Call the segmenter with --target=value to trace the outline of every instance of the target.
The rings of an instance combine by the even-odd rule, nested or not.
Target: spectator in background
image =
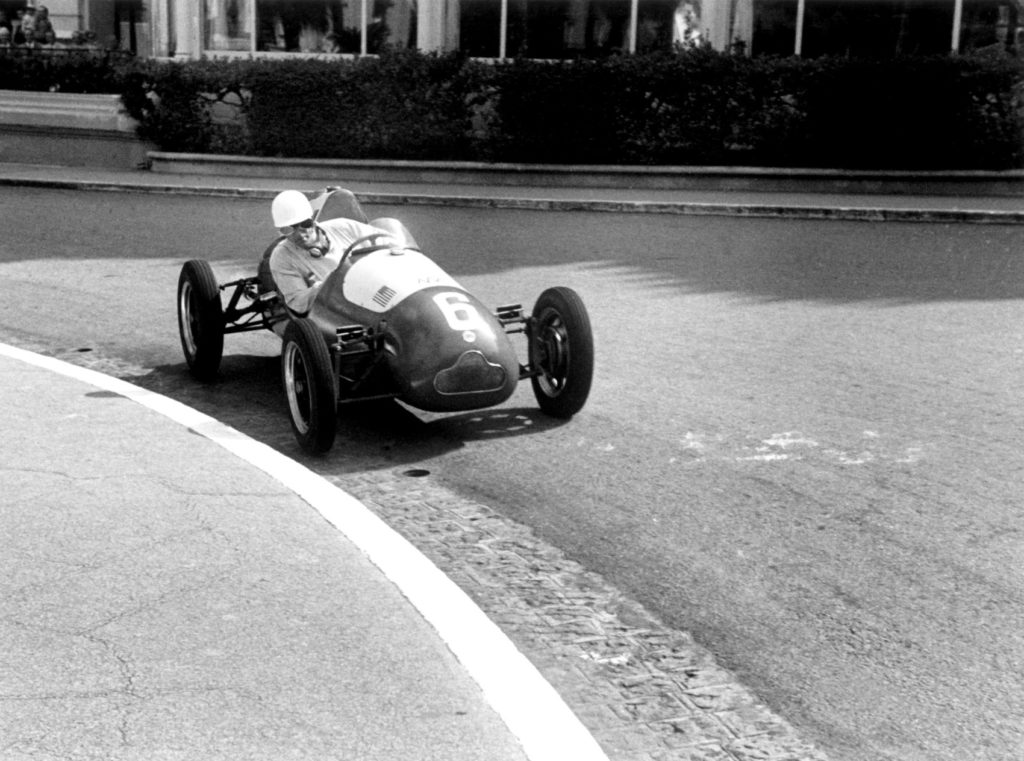
[[[35,15],[33,30],[34,39],[35,43],[51,45],[54,43],[56,36],[52,23],[49,18],[48,8],[44,5],[39,5]]]
[[[34,6],[30,2],[21,13],[20,24],[18,29],[15,34],[15,40],[16,44],[26,44],[30,45],[34,42],[35,17],[36,11]]]
[[[13,26],[5,11],[0,8],[0,46],[7,47],[13,42]]]
[[[24,10],[16,10],[12,26],[12,41],[16,44],[22,44],[24,41],[24,36],[21,27],[24,15]]]

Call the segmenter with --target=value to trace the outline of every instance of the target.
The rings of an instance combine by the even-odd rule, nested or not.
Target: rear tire
[[[309,319],[302,318],[289,321],[284,333],[282,351],[282,378],[293,432],[302,449],[310,454],[319,455],[330,450],[335,440],[337,423],[337,392],[333,364],[326,344],[317,326]]]
[[[198,380],[205,382],[213,381],[217,375],[223,352],[224,334],[224,317],[219,288],[212,269],[208,262],[201,260],[190,260],[183,265],[179,278],[177,297],[178,325],[183,352],[191,374]]]
[[[588,314],[580,296],[570,288],[556,287],[545,290],[538,299],[533,310],[529,335],[529,357],[531,369],[536,373],[531,379],[534,394],[542,410],[553,417],[565,419],[570,418],[583,407],[588,397],[592,383],[594,360],[593,336]]]

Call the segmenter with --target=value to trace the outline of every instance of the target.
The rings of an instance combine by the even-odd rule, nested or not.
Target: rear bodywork
[[[474,409],[498,404],[513,394],[521,371],[518,360],[502,322],[430,259],[396,240],[393,246],[362,255],[354,251],[326,281],[309,314],[327,340],[340,337],[341,380],[355,382],[370,369],[376,371],[378,384],[387,383],[401,400],[422,410],[441,411]]]

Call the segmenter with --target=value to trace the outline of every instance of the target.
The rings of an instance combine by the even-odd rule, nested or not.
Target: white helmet
[[[304,194],[296,190],[285,190],[278,194],[272,201],[272,215],[274,226],[279,228],[288,227],[312,218],[314,214],[311,204]]]

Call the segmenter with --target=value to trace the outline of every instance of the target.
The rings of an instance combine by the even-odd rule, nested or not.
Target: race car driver
[[[386,231],[368,224],[345,218],[332,219],[321,223],[314,222],[314,213],[310,202],[304,194],[296,190],[284,190],[272,200],[271,212],[274,225],[286,236],[271,253],[269,266],[278,291],[291,311],[303,315],[308,313],[326,277],[337,267],[346,248],[360,237]]]

